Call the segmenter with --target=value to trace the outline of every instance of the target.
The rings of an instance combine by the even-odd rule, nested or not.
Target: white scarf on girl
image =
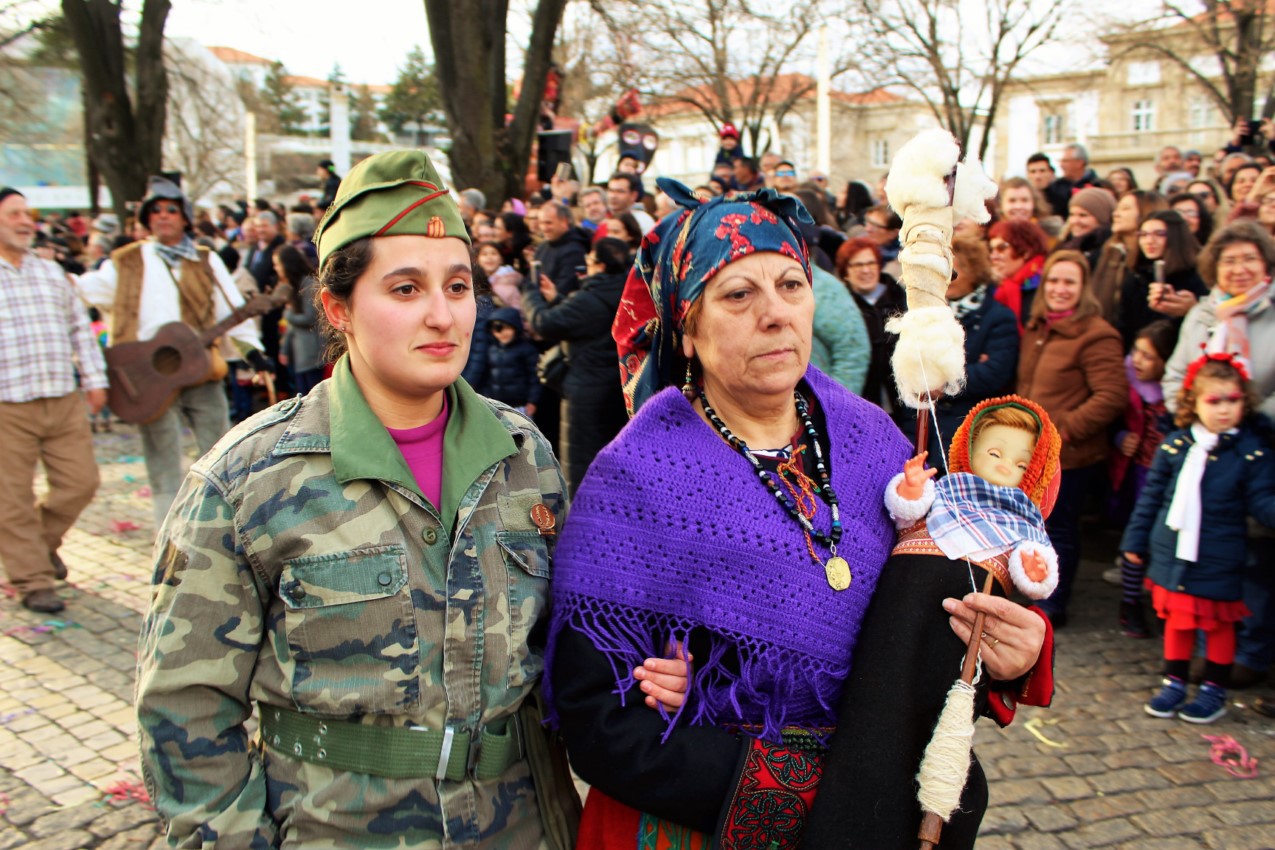
[[[1176,557],[1184,561],[1197,562],[1202,515],[1201,483],[1208,461],[1208,457],[1219,441],[1219,435],[1212,432],[1199,423],[1195,423],[1189,428],[1194,441],[1179,474],[1166,520],[1168,527],[1178,532]],[[1231,429],[1228,433],[1235,433],[1237,429]]]

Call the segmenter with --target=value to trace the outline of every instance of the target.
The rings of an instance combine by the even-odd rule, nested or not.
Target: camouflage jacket
[[[426,500],[396,445],[366,403],[344,359],[333,376],[304,397],[279,403],[232,430],[191,470],[157,539],[152,601],[140,637],[137,701],[144,777],[174,847],[236,848],[482,848],[486,850],[536,850],[542,843],[537,807],[526,761],[517,761],[495,780],[384,779],[296,760],[250,739],[246,726],[256,703],[365,724],[468,729],[498,727],[514,714],[541,677],[551,552],[530,518],[530,508],[543,502],[562,523],[566,509],[565,486],[548,444],[526,417],[476,394],[461,380],[450,388],[440,512]]]

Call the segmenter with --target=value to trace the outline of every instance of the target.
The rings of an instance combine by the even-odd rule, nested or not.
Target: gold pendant
[[[851,585],[852,577],[848,562],[840,556],[833,556],[824,565],[827,582],[834,591],[843,591]]]

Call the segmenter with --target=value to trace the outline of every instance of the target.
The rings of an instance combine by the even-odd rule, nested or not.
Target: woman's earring
[[[684,383],[681,389],[682,394],[689,402],[693,402],[697,395],[697,391],[693,382],[692,367],[692,363],[688,361]]]

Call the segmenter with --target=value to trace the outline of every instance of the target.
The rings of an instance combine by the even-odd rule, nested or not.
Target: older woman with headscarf
[[[895,538],[880,496],[912,450],[884,413],[809,367],[813,299],[807,247],[800,235],[801,206],[768,190],[700,203],[682,185],[662,178],[659,185],[684,209],[664,219],[645,239],[614,326],[633,420],[599,456],[582,484],[557,549],[548,679],[556,718],[578,774],[591,785],[579,845],[596,850],[647,847],[795,848],[813,795],[865,612]],[[993,679],[1014,679],[1036,666],[1045,636],[1043,619],[1005,600],[976,594],[967,601],[946,600],[958,624],[968,629],[976,606],[1007,634],[987,662]],[[689,654],[694,663],[685,708],[664,720],[642,704],[648,689],[643,659],[652,653]],[[785,818],[753,817],[773,800],[783,800]],[[900,805],[915,805],[910,789],[899,791]],[[928,609],[901,615],[947,616]]]

